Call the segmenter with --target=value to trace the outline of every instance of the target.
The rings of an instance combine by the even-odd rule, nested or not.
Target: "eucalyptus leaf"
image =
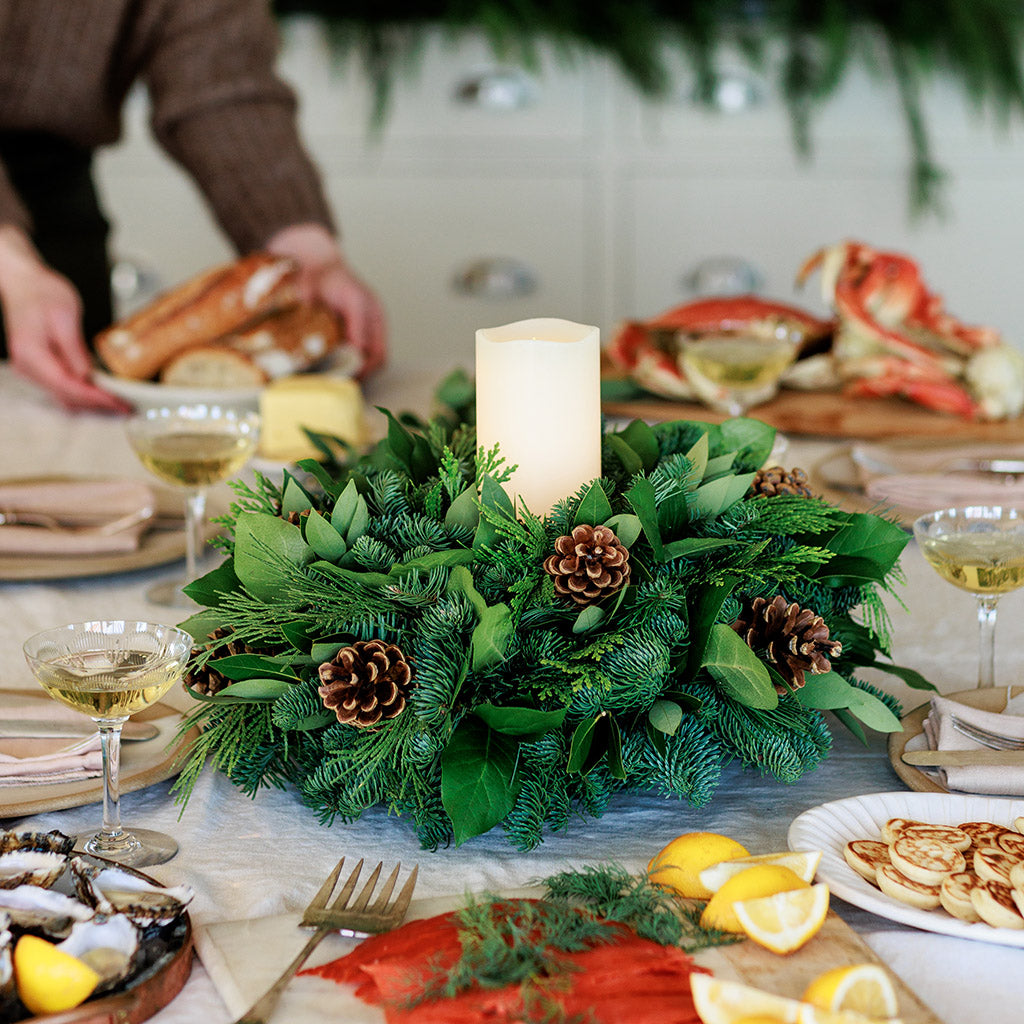
[[[389,575],[393,577],[400,577],[417,572],[428,572],[437,567],[447,567],[466,566],[470,564],[476,559],[477,555],[472,549],[460,548],[453,548],[429,553],[403,563],[397,563],[390,568]]]
[[[691,468],[685,478],[685,485],[688,491],[694,489],[703,480],[709,457],[709,435],[705,431],[686,453],[686,457],[691,464]]]
[[[903,728],[898,718],[885,703],[871,693],[855,687],[851,687],[852,692],[848,710],[870,728],[882,733],[902,732]]]
[[[357,498],[352,518],[345,532],[345,542],[350,547],[361,537],[365,534],[369,525],[369,511],[366,501],[360,493]]]
[[[765,666],[745,642],[729,625],[719,623],[712,626],[704,658],[704,666],[729,696],[740,703],[755,709],[770,710],[778,705],[778,697]]]
[[[281,561],[298,566],[306,565],[315,555],[304,539],[298,527],[279,517],[263,513],[248,512],[238,515],[236,526],[234,568],[242,585],[257,598],[269,598],[281,594]]]
[[[305,527],[305,539],[318,557],[332,562],[337,561],[345,554],[348,548],[343,537],[333,525],[317,511],[313,509],[306,518]]]
[[[293,512],[301,513],[312,508],[314,503],[312,497],[304,487],[286,470],[283,477],[284,485],[281,507],[282,515],[286,517]]]
[[[350,645],[351,641],[347,640],[321,640],[312,645],[310,653],[313,660],[319,665],[332,660],[342,648]]]
[[[626,513],[622,513],[611,517],[602,524],[614,532],[621,545],[629,549],[642,532],[642,525],[638,516]]]
[[[290,727],[290,731],[304,732],[309,731],[314,731],[322,728],[337,721],[337,717],[333,712],[316,712],[307,716],[295,723]]]
[[[794,692],[797,700],[806,707],[822,710],[831,710],[848,707],[851,699],[851,693],[855,688],[843,677],[834,671],[818,674],[805,674],[805,685]]]
[[[511,706],[499,706],[484,703],[476,706],[472,711],[494,730],[509,736],[533,736],[545,733],[560,727],[566,715],[566,709],[551,711],[542,711],[534,708]]]
[[[475,485],[470,485],[453,500],[445,515],[445,524],[449,526],[461,526],[475,530],[480,520],[477,492]]]
[[[476,716],[468,716],[459,724],[441,755],[441,797],[444,808],[451,820],[456,844],[460,845],[473,836],[485,833],[498,824],[512,809],[522,783],[516,778],[517,746],[514,740],[491,729]]]
[[[331,512],[331,525],[343,536],[347,533],[352,523],[360,497],[358,489],[354,480],[350,479],[338,497]]]
[[[703,478],[706,481],[731,472],[733,466],[735,461],[736,452],[731,452],[708,459]]]

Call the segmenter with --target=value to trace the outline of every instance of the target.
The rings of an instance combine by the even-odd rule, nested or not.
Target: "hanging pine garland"
[[[681,51],[697,80],[697,97],[710,104],[715,94],[715,57],[721,45],[731,45],[756,72],[769,75],[789,108],[797,151],[809,153],[813,110],[836,91],[849,67],[859,63],[893,81],[912,151],[912,204],[916,212],[940,209],[942,171],[933,159],[921,95],[935,74],[947,75],[977,106],[989,105],[1000,116],[1024,110],[1024,6],[1016,0],[694,0],[687,2],[560,2],[477,0],[470,2],[384,0],[362,3],[333,0],[273,0],[279,14],[314,13],[326,19],[342,52],[356,51],[375,85],[379,114],[385,110],[391,82],[416,53],[426,29],[438,25],[454,36],[472,32],[484,33],[497,57],[536,66],[538,41],[553,40],[563,53],[589,49],[610,55],[634,86],[650,96],[665,95],[672,84],[665,57],[673,50]]]
[[[603,436],[603,476],[563,499],[545,518],[515,511],[500,483],[507,475],[499,454],[476,452],[474,427],[451,415],[411,428],[391,416],[389,434],[370,455],[348,463],[303,462],[307,483],[286,472],[280,484],[258,475],[256,488],[237,483],[221,566],[186,589],[205,608],[185,624],[199,642],[186,682],[200,704],[183,728],[202,727],[177,786],[186,798],[207,757],[250,795],[267,784],[293,784],[323,821],[350,820],[377,804],[409,818],[425,846],[461,842],[501,825],[514,845],[529,849],[576,813],[599,817],[619,790],[651,790],[702,805],[712,798],[723,764],[733,760],[790,782],[815,766],[831,747],[822,709],[834,710],[852,728],[897,729],[891,701],[856,678],[861,666],[886,667],[887,639],[879,592],[893,582],[907,534],[881,516],[845,512],[806,493],[764,493],[751,486],[773,445],[774,430],[760,422],[632,424]],[[892,666],[911,685],[928,685],[911,671]]]

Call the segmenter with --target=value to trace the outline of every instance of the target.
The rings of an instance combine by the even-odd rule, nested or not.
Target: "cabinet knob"
[[[538,285],[537,275],[529,266],[515,259],[503,257],[476,259],[455,273],[452,286],[459,293],[488,300],[502,300],[520,298],[533,293]]]
[[[707,258],[699,262],[682,277],[681,284],[685,290],[697,296],[728,295],[735,295],[759,291],[763,281],[763,277],[756,267],[742,258],[724,256]]]
[[[471,74],[457,83],[454,92],[456,101],[464,105],[477,107],[488,111],[501,112],[520,110],[534,104],[539,97],[540,91],[536,81],[525,72],[517,69],[493,69]]]

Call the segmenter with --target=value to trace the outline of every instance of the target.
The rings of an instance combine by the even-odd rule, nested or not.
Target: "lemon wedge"
[[[859,964],[834,968],[825,972],[810,983],[803,996],[804,1001],[821,1008],[832,1011],[849,1011],[873,1018],[892,1018],[898,1013],[898,1002],[894,986],[888,973],[880,966],[873,964]]]
[[[42,939],[25,934],[16,943],[13,959],[18,995],[30,1012],[37,1016],[65,1011],[78,1006],[92,993],[100,979],[99,975],[86,964]]]
[[[823,882],[807,888],[785,891],[761,898],[734,902],[733,909],[744,932],[757,943],[775,953],[786,954],[800,948],[820,931],[825,922],[829,907],[829,889]]]
[[[719,889],[730,877],[750,867],[766,864],[773,864],[789,868],[808,883],[812,882],[822,856],[822,850],[812,851],[790,851],[747,856],[726,860],[708,867],[701,871],[699,876],[700,884],[713,893]]]
[[[743,933],[743,928],[736,916],[733,906],[736,902],[757,899],[792,890],[811,888],[809,884],[787,867],[771,864],[761,864],[742,871],[728,880],[714,893],[703,911],[700,921],[701,928]]]
[[[683,834],[675,838],[653,857],[648,865],[648,874],[651,881],[671,889],[685,898],[706,899],[712,895],[711,891],[701,884],[699,876],[702,870],[712,865],[737,857],[747,856],[748,852],[741,844],[726,836],[708,832],[693,832]]]

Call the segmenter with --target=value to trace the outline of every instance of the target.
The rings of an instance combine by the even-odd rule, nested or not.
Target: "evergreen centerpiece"
[[[255,487],[236,483],[222,565],[186,589],[205,608],[185,623],[198,642],[187,685],[201,703],[184,726],[202,726],[177,785],[185,799],[207,757],[251,796],[264,784],[293,784],[324,822],[351,820],[378,803],[410,818],[424,847],[465,840],[500,825],[521,850],[538,845],[545,829],[563,830],[574,812],[600,817],[619,790],[651,790],[701,805],[711,799],[724,764],[734,760],[791,783],[826,757],[832,741],[822,711],[831,709],[850,729],[898,730],[896,701],[855,677],[863,666],[889,668],[912,685],[929,685],[912,671],[881,663],[888,641],[881,592],[895,580],[907,534],[881,516],[841,511],[800,487],[782,488],[758,472],[772,450],[775,430],[758,421],[633,423],[602,435],[602,474],[540,516],[514,506],[501,485],[510,472],[497,449],[478,451],[474,425],[449,414],[410,427],[388,413],[389,433],[369,455],[342,463],[302,462],[303,480],[286,471],[280,484],[257,473]]]

